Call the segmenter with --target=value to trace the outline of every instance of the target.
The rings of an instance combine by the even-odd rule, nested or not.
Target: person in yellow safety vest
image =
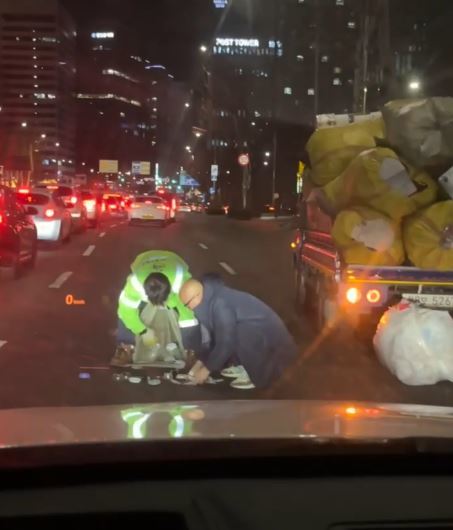
[[[184,347],[186,350],[199,351],[201,344],[201,336],[199,324],[192,311],[183,304],[179,297],[179,292],[183,284],[191,278],[188,265],[182,258],[173,252],[161,250],[153,250],[140,254],[131,265],[131,272],[119,297],[118,312],[117,347],[111,363],[118,366],[130,364],[137,336],[142,335],[145,342],[148,334],[153,337],[153,332],[146,327],[140,317],[143,308],[149,303],[156,305],[163,305],[177,312]]]

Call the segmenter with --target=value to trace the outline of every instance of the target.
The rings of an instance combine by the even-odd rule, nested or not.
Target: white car
[[[182,201],[178,207],[178,211],[180,212],[187,213],[191,213],[192,211],[190,204],[183,202]]]
[[[130,224],[133,224],[137,222],[157,222],[163,226],[165,226],[170,220],[170,208],[166,203],[164,199],[158,196],[137,196],[132,201],[129,208],[128,216]]]
[[[31,190],[20,190],[17,194],[18,201],[24,206],[26,212],[33,220],[37,230],[38,240],[53,242],[58,244],[69,239],[72,228],[72,219],[71,214],[65,205],[62,199],[53,192],[45,189],[33,189]]]

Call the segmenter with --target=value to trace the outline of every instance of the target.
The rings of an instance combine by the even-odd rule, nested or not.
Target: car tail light
[[[125,202],[123,199],[120,203],[121,207],[124,208],[125,206]]]
[[[159,205],[158,204],[157,209],[162,210],[167,210],[168,208],[167,206],[163,205]]]
[[[173,198],[171,202],[171,208],[172,210],[176,210],[177,205],[176,204],[176,200]]]
[[[94,199],[88,199],[83,201],[86,208],[89,209],[95,208],[96,202]]]
[[[44,215],[47,218],[53,218],[55,215],[55,210],[50,208],[45,210]]]
[[[18,191],[19,194],[27,194],[29,193],[29,189],[27,188],[20,188]]]
[[[106,211],[106,206],[104,202],[102,202],[101,207],[101,211],[104,212]]]
[[[3,216],[0,212],[0,226],[3,222]]]
[[[377,304],[381,299],[381,292],[377,289],[371,289],[367,292],[366,297],[367,301],[371,304]]]
[[[153,204],[152,201],[146,200],[145,199],[145,204],[149,205]]]
[[[361,293],[359,289],[355,287],[350,287],[346,292],[346,296],[345,294],[346,299],[350,304],[354,305],[358,303],[360,301],[361,297]]]
[[[117,205],[116,204],[112,204],[111,206],[110,204],[110,208],[111,210],[115,210],[117,209]]]
[[[70,199],[70,203],[73,205],[75,205],[78,201],[78,200],[76,196],[72,196]]]

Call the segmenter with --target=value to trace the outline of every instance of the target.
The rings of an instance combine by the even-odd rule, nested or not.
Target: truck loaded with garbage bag
[[[341,115],[318,116],[318,127],[305,146],[310,162],[304,172],[297,236],[293,243],[296,303],[299,309],[308,309],[315,315],[319,331],[347,320],[359,336],[373,338],[379,354],[381,329],[396,313],[406,315],[414,311],[440,336],[440,328],[447,329],[441,340],[449,339],[453,358],[453,178],[453,98],[438,98],[392,101],[385,105],[381,112],[363,116]],[[433,328],[433,318],[425,318],[431,310],[438,319],[438,326]]]

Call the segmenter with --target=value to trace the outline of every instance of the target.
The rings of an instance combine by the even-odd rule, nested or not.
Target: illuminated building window
[[[103,75],[110,75],[122,78],[130,81],[136,83],[139,81],[130,76],[124,73],[114,69],[110,69],[105,69],[102,71]]]
[[[342,73],[342,69],[339,67],[335,67],[334,69],[334,73],[337,74],[338,74]]]
[[[302,55],[298,55],[297,54],[296,59],[299,62],[303,62],[304,60],[304,56]]]
[[[334,78],[333,81],[333,85],[336,86],[341,86],[342,84],[341,79],[337,78]]]
[[[310,88],[307,90],[307,94],[311,96],[315,95],[315,91],[314,88]]]
[[[287,95],[292,95],[292,88],[290,87],[285,87],[284,90],[284,94]]]
[[[92,94],[78,93],[77,96],[78,99],[112,99],[136,106],[140,107],[142,106],[140,102],[136,100],[130,100],[124,97],[109,93],[107,94]]]
[[[321,62],[323,63],[327,63],[329,60],[329,56],[327,55],[323,55],[321,58]]]
[[[344,6],[344,0],[336,0],[336,5],[339,6]]]
[[[347,25],[349,29],[355,29],[356,27],[356,22],[354,21],[349,21]]]

